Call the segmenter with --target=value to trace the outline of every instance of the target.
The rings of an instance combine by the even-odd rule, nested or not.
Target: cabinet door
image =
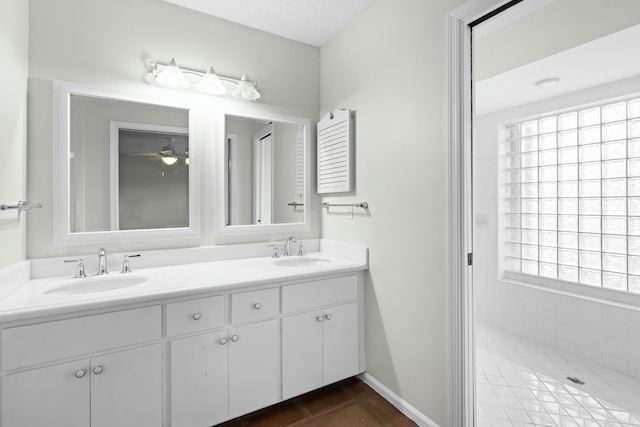
[[[325,321],[323,322],[324,342],[324,381],[326,385],[357,374],[359,369],[358,310],[357,302],[351,303],[325,309],[324,314]]]
[[[135,426],[140,427],[157,427],[162,425],[162,392],[161,369],[161,349],[160,344],[153,345],[92,358],[91,363],[91,427]]]
[[[89,393],[90,385],[89,360],[83,360],[37,369],[6,376],[2,380],[2,427],[34,427],[49,426],[86,427],[90,425],[90,412]]]
[[[324,386],[323,369],[323,323],[324,319],[322,311],[314,311],[282,318],[282,377],[283,399],[287,399],[307,392],[320,387]]]
[[[229,329],[229,417],[233,418],[273,404],[277,401],[277,324],[275,319]]]
[[[217,424],[228,419],[228,346],[226,329],[222,331],[188,338],[172,340],[171,345],[171,413],[172,427],[205,427]]]

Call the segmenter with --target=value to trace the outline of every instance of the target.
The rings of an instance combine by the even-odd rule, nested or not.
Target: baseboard
[[[358,376],[364,383],[368,385],[374,390],[388,401],[402,413],[422,427],[439,427],[439,425],[433,421],[399,396],[381,383],[367,372],[364,372]]]

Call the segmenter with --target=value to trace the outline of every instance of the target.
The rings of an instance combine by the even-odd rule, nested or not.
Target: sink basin
[[[274,265],[286,267],[298,267],[321,266],[328,266],[331,261],[327,259],[314,257],[300,256],[295,256],[293,257],[279,258],[272,261]]]
[[[43,293],[49,295],[78,295],[83,294],[105,292],[139,285],[147,280],[145,277],[137,276],[115,277],[101,276],[99,277],[91,277],[80,279],[74,279],[44,291]]]

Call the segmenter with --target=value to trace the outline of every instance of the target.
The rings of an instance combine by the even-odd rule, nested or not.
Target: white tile
[[[499,397],[505,396],[506,397],[515,397],[515,396],[512,390],[509,386],[505,386],[495,385],[492,388],[495,395]]]
[[[486,415],[489,419],[499,419],[508,420],[508,417],[506,413],[502,407],[500,406],[484,405],[483,409]]]
[[[573,323],[558,321],[556,325],[556,335],[557,339],[561,340],[567,343],[578,344],[579,340],[579,327],[577,323]]]
[[[555,319],[556,315],[556,294],[549,292],[539,292],[538,294],[536,307],[537,311],[537,316],[550,319]]]
[[[501,402],[501,406],[506,409],[506,408],[517,409],[522,409],[522,407],[520,403],[519,404],[519,400],[514,397],[498,396],[498,400]]]
[[[578,354],[571,355],[538,345],[524,338],[493,330],[483,332],[481,327],[478,331],[478,348],[477,353],[478,371],[483,373],[477,377],[491,383],[491,390],[496,393],[489,393],[485,383],[478,384],[478,389],[486,392],[478,396],[478,425],[491,426],[510,425],[605,426],[640,426],[640,421],[624,416],[637,410],[640,415],[640,380],[591,362],[590,358],[611,364],[620,369],[620,360],[606,354],[622,354],[626,345],[632,351],[640,353],[640,343],[631,345],[609,335],[602,341],[603,351],[599,352],[583,346],[579,348]],[[586,381],[585,385],[574,385],[565,378],[570,375]],[[558,348],[575,348],[569,343],[558,340]],[[640,363],[628,366],[640,374]],[[525,413],[529,420],[520,417]],[[482,348],[483,343],[491,349]],[[586,307],[587,312],[594,307]]]
[[[603,349],[603,343],[604,335],[602,331],[602,321],[596,321],[596,319],[589,317],[585,317],[581,322],[578,333],[579,339],[578,343],[581,348],[585,348],[602,353]],[[587,359],[594,360],[589,357],[588,356]]]
[[[507,382],[505,380],[502,376],[494,375],[487,375],[487,378],[489,382],[492,386],[507,386]]]
[[[511,422],[528,423],[532,422],[531,421],[527,414],[525,410],[521,409],[507,408],[505,408],[505,411]]]
[[[551,317],[546,317],[538,315],[536,319],[537,323],[537,332],[544,335],[551,337],[556,337],[556,323],[555,318]]]
[[[630,349],[630,345],[629,338],[625,339],[604,335],[604,355],[619,359],[623,361],[629,362]],[[609,364],[605,364],[605,366],[614,368],[615,369],[619,369]],[[626,370],[628,369],[628,365]]]
[[[633,342],[640,342],[640,311],[634,310],[630,310],[630,340]]]
[[[533,424],[537,426],[555,426],[555,424],[551,417],[547,413],[541,412],[527,412],[527,414],[530,418]]]
[[[603,326],[603,334],[615,337],[629,340],[630,310],[618,307],[608,305],[604,307]]]
[[[512,423],[508,420],[504,419],[500,419],[490,418],[488,419],[490,427],[513,427]]]
[[[518,306],[518,294],[517,289],[509,290],[508,287],[513,287],[513,285],[504,284],[503,287],[502,300],[504,309],[508,309],[517,310]]]

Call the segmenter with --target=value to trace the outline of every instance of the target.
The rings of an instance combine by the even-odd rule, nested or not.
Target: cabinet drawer
[[[160,306],[150,307],[82,317],[10,328],[2,331],[2,361],[4,370],[9,370],[45,362],[92,353],[119,347],[161,339],[161,313]]]
[[[279,295],[278,288],[231,294],[232,313],[232,323],[240,323],[250,321],[263,319],[276,316],[279,311]]]
[[[284,286],[282,295],[283,313],[292,312],[335,304],[356,299],[357,297],[357,275],[321,280],[299,284]]]
[[[224,301],[224,296],[209,297],[167,304],[167,336],[172,336],[204,330],[223,326],[225,322]]]

